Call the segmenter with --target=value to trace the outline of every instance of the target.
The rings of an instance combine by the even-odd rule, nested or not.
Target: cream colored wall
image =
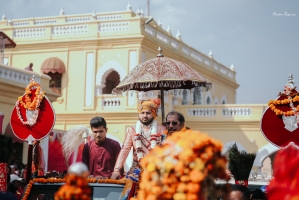
[[[105,118],[108,124],[108,133],[117,137],[120,141],[124,140],[126,128],[135,125],[137,119],[136,104],[136,96],[113,96],[109,94],[97,95],[96,84],[98,78],[97,74],[103,71],[103,67],[110,61],[116,61],[127,75],[130,70],[130,51],[136,51],[136,64],[142,63],[142,52],[145,52],[145,60],[156,57],[160,45],[163,49],[163,54],[167,57],[175,59],[185,63],[192,67],[213,82],[213,88],[210,92],[212,105],[205,105],[207,93],[203,93],[202,97],[203,105],[173,106],[171,94],[166,102],[166,112],[174,109],[184,114],[188,125],[193,129],[205,132],[224,143],[236,141],[243,145],[249,151],[256,151],[268,144],[259,130],[259,122],[265,106],[261,105],[234,105],[235,101],[236,90],[239,86],[236,81],[235,72],[191,47],[162,29],[153,21],[149,26],[153,29],[155,34],[150,35],[142,24],[146,20],[137,16],[132,12],[126,11],[111,14],[123,16],[119,19],[99,20],[92,19],[89,21],[69,23],[64,20],[69,16],[56,16],[48,18],[57,20],[56,24],[46,25],[37,25],[45,28],[45,36],[39,37],[17,37],[13,38],[17,45],[15,49],[6,51],[5,56],[9,58],[11,65],[23,70],[30,62],[34,63],[33,70],[39,73],[41,64],[49,57],[58,57],[64,62],[66,70],[62,78],[62,94],[58,101],[52,102],[57,116],[54,129],[67,130],[78,125],[83,125],[89,127],[89,122],[92,117],[99,115]],[[88,24],[87,33],[79,34],[73,34],[51,35],[52,28],[59,26],[81,25]],[[252,109],[250,116],[237,115],[232,117],[221,116],[222,109],[238,109],[238,107]],[[0,21],[0,29],[4,30],[7,35],[13,37],[13,30],[24,29],[31,29],[37,27],[33,22],[37,19],[29,19],[31,25],[22,27],[7,26]],[[188,109],[209,109],[214,107],[217,111],[216,116],[188,116]],[[102,32],[98,28],[99,23],[112,25],[121,22],[130,24],[122,30]],[[92,90],[92,104],[89,108],[85,106],[86,84],[87,79],[92,79],[93,83]],[[93,53],[94,58],[93,77],[86,77],[87,53]],[[171,46],[170,42],[166,43],[156,37],[158,32],[163,33],[167,40],[178,42],[179,47],[175,48]],[[117,99],[121,102],[121,106],[104,106],[103,102],[110,99]],[[216,97],[220,103],[225,94],[228,105],[213,105]],[[5,123],[7,123],[10,115],[9,108],[5,108]],[[195,54],[201,57],[203,61],[200,61],[190,54]],[[188,55],[183,52],[183,47],[191,51]],[[111,15],[108,12],[97,16]],[[1,101],[0,107],[6,107]],[[220,68],[227,73],[221,73]],[[76,17],[86,17],[86,15]],[[0,94],[1,99],[4,94]],[[133,99],[135,103],[130,103]]]
[[[7,126],[9,126],[10,120],[10,116],[14,107],[15,106],[9,103],[5,103],[0,101],[0,112],[4,113],[5,116],[4,117],[3,121],[2,130],[0,130],[1,133],[5,133],[4,132]],[[2,96],[1,94],[1,98],[5,98]]]

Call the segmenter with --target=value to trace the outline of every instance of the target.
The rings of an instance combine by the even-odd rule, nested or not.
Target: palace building
[[[62,9],[57,16],[10,20],[3,16],[0,22],[0,29],[16,43],[16,47],[5,49],[0,66],[0,111],[4,116],[2,132],[8,134],[10,114],[18,97],[24,93],[23,89],[28,83],[28,78],[33,74],[43,87],[55,110],[56,116],[55,126],[52,134],[42,142],[45,153],[45,158],[49,171],[55,167],[51,159],[55,159],[53,149],[49,148],[50,142],[59,141],[62,133],[78,125],[89,127],[89,122],[92,117],[99,115],[106,119],[108,126],[108,135],[121,143],[124,139],[126,127],[135,125],[137,118],[137,111],[138,93],[129,91],[126,95],[120,96],[112,95],[111,92],[128,73],[137,65],[157,56],[159,45],[163,50],[164,56],[186,63],[212,82],[213,86],[210,91],[190,90],[174,90],[165,94],[165,107],[166,113],[172,110],[182,113],[185,117],[187,126],[205,133],[223,142],[225,149],[236,141],[240,149],[250,152],[259,152],[253,169],[260,174],[263,170],[263,162],[278,149],[266,141],[260,130],[260,120],[267,105],[255,104],[236,104],[236,91],[239,86],[236,80],[236,72],[233,67],[227,67],[215,60],[212,53],[206,55],[184,43],[179,31],[165,30],[160,22],[152,21],[139,10],[133,12],[129,4],[125,11],[104,13],[94,13],[75,15],[66,15]],[[27,144],[23,146],[23,162],[26,163]],[[147,97],[155,97],[157,92],[146,92]],[[161,115],[157,120],[161,122]],[[267,172],[270,176],[271,168]]]

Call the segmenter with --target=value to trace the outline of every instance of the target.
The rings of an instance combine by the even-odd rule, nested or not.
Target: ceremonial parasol
[[[175,89],[191,89],[195,87],[201,87],[201,89],[207,91],[212,87],[212,83],[200,74],[194,69],[186,64],[176,60],[166,57],[162,54],[162,50],[159,46],[159,53],[156,58],[151,59],[145,62],[138,65],[121,81],[117,87],[113,89],[112,94],[119,94],[131,90],[141,91],[160,90],[161,98],[162,122],[164,122],[165,115],[164,110],[164,91]]]

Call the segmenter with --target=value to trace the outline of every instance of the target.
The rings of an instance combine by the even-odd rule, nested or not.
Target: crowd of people
[[[90,176],[97,178],[104,178],[118,179],[122,178],[127,174],[131,174],[135,168],[141,168],[138,162],[154,148],[162,144],[165,139],[177,131],[184,132],[191,128],[185,127],[185,118],[181,113],[172,111],[166,115],[166,121],[161,125],[155,120],[160,103],[159,100],[145,100],[140,102],[138,109],[138,118],[135,127],[130,127],[127,129],[124,142],[122,146],[116,141],[108,138],[106,136],[108,129],[106,121],[103,117],[96,116],[90,120],[90,127],[93,134],[93,140],[91,140],[84,145],[82,156],[82,162],[88,167]],[[10,172],[8,190],[8,195],[12,196],[16,199],[21,199],[26,183],[26,169],[24,164],[10,166]],[[240,185],[232,185],[230,194],[229,195],[229,200],[258,200],[267,199],[261,190],[250,191],[247,187]],[[125,173],[124,170],[124,164],[132,147],[133,147],[133,161],[131,169]]]

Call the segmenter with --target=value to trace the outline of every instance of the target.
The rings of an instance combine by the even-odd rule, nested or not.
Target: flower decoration
[[[275,112],[276,115],[282,115],[287,117],[292,116],[297,116],[297,120],[298,120],[299,114],[299,104],[297,107],[293,104],[296,102],[299,102],[299,96],[295,86],[294,87],[294,82],[292,74],[290,74],[289,79],[289,80],[286,86],[284,86],[284,91],[281,93],[279,93],[280,98],[277,100],[270,100],[268,103],[269,106],[272,111]],[[289,105],[290,109],[289,111],[284,111],[280,110],[277,106],[281,106],[283,105]]]
[[[44,93],[41,88],[39,83],[35,82],[36,81],[32,78],[31,77],[30,82],[25,89],[25,94],[24,99],[25,97],[25,103],[23,100],[23,96],[21,96],[19,97],[17,102],[16,103],[16,108],[18,117],[22,123],[24,125],[28,125],[32,126],[35,124],[38,117],[40,103],[41,103],[45,95],[45,91]],[[19,106],[21,106],[26,109],[26,113],[30,113],[29,118],[25,122],[21,114]],[[31,97],[31,96],[33,96],[33,101]],[[35,93],[34,91],[35,89]]]
[[[214,197],[212,196],[219,197],[227,192],[228,187],[226,183],[223,187],[216,187],[214,180],[217,178],[229,180],[229,177],[226,173],[226,159],[221,153],[222,145],[217,141],[204,134],[197,131],[187,130],[184,132],[175,132],[165,140],[162,146],[157,146],[146,156],[141,161],[141,166],[143,170],[139,187],[138,196],[133,200],[163,200],[188,200],[204,200],[207,196]]]
[[[136,143],[136,147],[138,160],[139,160],[144,157],[144,152],[142,148],[142,141],[141,141],[143,136],[142,133],[142,123],[138,120],[136,124],[136,134],[134,135],[134,139]],[[150,130],[150,137],[151,149],[152,149],[157,145],[157,141],[159,140],[160,135],[158,132],[158,128],[157,121],[155,120],[153,120]]]

